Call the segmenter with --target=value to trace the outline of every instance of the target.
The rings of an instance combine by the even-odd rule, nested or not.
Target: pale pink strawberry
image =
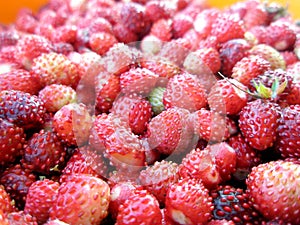
[[[153,23],[153,24],[151,27],[150,34],[154,36],[163,41],[169,41],[171,40],[173,35],[172,32],[172,20],[170,19],[160,19]]]

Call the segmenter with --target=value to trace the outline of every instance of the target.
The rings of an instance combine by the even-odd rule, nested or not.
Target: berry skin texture
[[[89,44],[92,50],[99,54],[100,55],[104,55],[109,49],[111,47],[118,42],[116,38],[113,34],[105,32],[100,32],[92,34],[89,40]]]
[[[162,216],[157,199],[153,195],[149,194],[146,190],[135,190],[121,206],[120,204],[118,215],[116,221],[116,225],[137,225],[141,224],[148,225],[160,225],[162,220]]]
[[[168,190],[166,198],[166,212],[167,216],[177,223],[182,224],[195,224],[204,223],[208,222],[211,217],[213,207],[212,200],[207,189],[202,184],[201,180],[187,178],[179,181],[171,186]]]
[[[9,195],[4,188],[4,186],[0,185],[0,212],[7,214],[12,212],[15,211],[15,208],[10,196]],[[0,221],[1,223],[1,218]]]
[[[0,91],[0,117],[9,121],[21,127],[25,130],[32,128],[36,128],[40,126],[44,123],[44,119],[46,111],[43,103],[41,99],[34,95],[20,91],[9,90],[5,91]]]
[[[18,156],[20,156],[21,152],[23,149],[25,142],[26,134],[24,133],[24,129],[19,127],[18,126],[3,119],[0,119],[0,165],[3,165],[2,166],[15,161]]]
[[[269,220],[282,220],[287,223],[295,224],[299,224],[300,220],[299,216],[300,202],[300,187],[299,182],[300,172],[300,168],[299,164],[279,160],[257,165],[259,166],[253,168],[246,181],[247,191],[254,206],[263,216]]]
[[[97,225],[106,217],[108,213],[108,209],[110,198],[110,190],[108,184],[101,179],[92,176],[81,174],[74,174],[69,176],[67,180],[61,184],[58,190],[57,197],[50,209],[50,220],[58,219],[66,223],[71,224],[78,225],[82,224],[91,225]]]
[[[54,84],[44,87],[38,94],[39,98],[43,100],[45,108],[46,108],[48,112],[52,112],[54,113],[56,112],[65,105],[69,104],[70,103],[75,103],[77,98],[76,97],[76,93],[74,89],[68,86],[59,84]]]
[[[290,105],[282,110],[282,117],[279,121],[278,132],[277,131],[278,136],[276,146],[282,157],[286,158],[290,157],[299,158],[300,154],[299,142],[300,140],[299,134],[300,130],[300,105]]]
[[[252,147],[258,150],[264,150],[268,148],[273,146],[276,139],[278,124],[280,117],[280,107],[275,103],[268,101],[266,101],[259,99],[252,101],[247,103],[247,104],[241,111],[239,115],[239,127],[243,136],[244,136],[247,143]]]
[[[49,216],[49,210],[54,202],[56,198],[57,192],[59,187],[59,183],[48,179],[43,179],[45,180],[39,180],[33,183],[29,188],[28,193],[26,197],[26,201],[24,209],[24,213],[29,214],[35,217],[36,218],[38,223],[41,224],[45,223],[48,220]]]

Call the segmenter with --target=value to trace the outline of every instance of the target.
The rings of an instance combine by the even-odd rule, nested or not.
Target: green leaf
[[[260,82],[259,85],[255,86],[257,91],[260,97],[261,96],[263,98],[270,98],[272,94],[272,90],[271,89],[266,87],[265,85]]]

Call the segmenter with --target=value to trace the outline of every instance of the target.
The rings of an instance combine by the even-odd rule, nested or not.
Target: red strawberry
[[[247,88],[242,84],[238,82],[234,79],[221,79],[223,80],[218,80],[211,89],[210,93],[208,95],[208,101],[210,109],[217,112],[221,113],[225,113],[231,115],[235,115],[246,105],[248,98],[247,94],[242,90],[247,90]]]
[[[148,131],[147,138],[148,142],[151,149],[156,149],[161,153],[166,155],[170,155],[173,153],[176,155],[184,152],[191,143],[192,135],[193,137],[192,130],[189,123],[189,113],[187,110],[179,108],[169,108],[153,118],[149,123],[147,133]]]
[[[252,27],[259,26],[267,26],[269,23],[269,13],[266,6],[265,5],[260,3],[257,1],[249,1],[248,5],[246,2],[247,7],[248,6],[245,14],[243,17],[244,22],[247,29],[251,29]]]
[[[135,93],[147,96],[151,91],[154,87],[158,79],[158,75],[149,70],[145,68],[133,68],[128,71],[123,73],[120,75],[120,79],[121,91],[126,94],[133,93]]]
[[[96,110],[101,113],[108,113],[112,106],[115,100],[120,93],[121,91],[120,81],[120,77],[114,74],[110,74],[106,72],[102,72],[104,73],[99,73],[95,78],[95,88],[94,86],[96,93]]]
[[[4,188],[4,186],[0,185],[0,212],[2,212],[4,214],[8,214],[14,211],[15,211],[14,203],[11,199],[9,194],[8,194]]]
[[[234,136],[233,136],[228,139],[228,144],[235,150],[236,154],[236,170],[233,174],[233,177],[237,180],[245,180],[245,179],[250,172],[250,171],[253,166],[257,166],[261,161],[260,155],[259,152],[254,149],[246,142],[244,137],[243,137],[240,133]]]
[[[111,191],[109,208],[109,212],[111,213],[113,218],[116,219],[117,217],[120,205],[124,204],[125,201],[133,194],[134,194],[135,190],[143,190],[142,186],[139,186],[135,184],[132,182],[123,182],[121,181],[112,186]]]
[[[52,51],[51,53],[43,54],[33,60],[32,69],[33,73],[37,75],[40,79],[41,83],[46,86],[52,84],[61,84],[76,87],[79,81],[80,77],[79,69],[76,64],[69,60],[65,55],[56,53]]]
[[[20,91],[10,90],[0,91],[0,118],[6,119],[10,122],[14,123],[19,126],[24,128],[26,130],[32,128],[36,128],[40,126],[44,123],[44,119],[46,110],[43,103],[41,99],[34,95]]]
[[[235,64],[243,58],[249,55],[248,51],[250,50],[251,46],[245,39],[232,39],[222,44],[222,45],[219,51],[220,53],[221,67],[221,71],[225,76],[230,77],[232,74],[232,70]]]
[[[117,39],[120,42],[128,44],[138,41],[139,38],[138,35],[127,28],[122,24],[115,24],[113,28],[113,33],[114,35]]]
[[[75,150],[75,151],[68,161],[62,172],[60,179],[60,182],[64,182],[67,178],[69,176],[73,174],[88,174],[99,178],[103,178],[103,179],[107,177],[108,169],[103,157],[100,153],[98,153],[92,148],[88,146],[85,146],[80,148]]]
[[[7,216],[0,208],[0,223],[3,225],[9,225],[9,222],[7,218]]]
[[[45,180],[39,180],[34,182],[29,188],[28,193],[26,197],[26,201],[24,209],[24,213],[26,214],[30,214],[32,216],[36,218],[38,223],[41,224],[45,223],[48,220],[49,216],[49,210],[54,202],[55,201],[59,186],[59,183],[48,179],[43,179]]]
[[[29,214],[24,213],[24,211],[20,211],[16,212],[13,212],[7,215],[7,217],[9,224],[20,225],[26,224],[27,225],[38,225],[37,221],[35,217]]]
[[[113,106],[110,112],[116,115],[120,118],[124,120],[125,124],[126,122],[130,128],[131,128],[132,132],[138,135],[143,134],[146,129],[147,129],[147,125],[150,120],[152,116],[151,106],[149,101],[145,99],[140,96],[133,94],[121,96],[120,97],[114,101]]]
[[[189,30],[193,28],[193,20],[191,16],[183,14],[176,14],[172,19],[172,31],[174,39],[183,37],[185,33]]]
[[[33,74],[25,70],[21,69],[14,69],[9,72],[1,74],[0,79],[0,90],[13,90],[26,92],[34,95],[37,94],[41,87],[38,77],[37,77]]]
[[[195,57],[194,61],[200,61],[195,65],[191,65],[186,59],[184,63],[185,68],[192,73],[194,73],[200,76],[202,71],[200,72],[198,67],[203,68],[203,71],[205,71],[207,67],[211,72],[215,74],[216,73],[220,70],[221,66],[220,56],[219,52],[215,49],[211,47],[209,48],[201,48],[190,54],[187,58],[190,57]]]
[[[114,44],[118,43],[117,39],[116,38],[113,34],[105,32],[96,32],[98,33],[93,33],[90,37],[89,41],[89,45],[93,51],[94,51],[100,55],[104,55]]]
[[[252,49],[248,52],[252,55],[258,55],[265,59],[266,60],[271,64],[271,69],[276,69],[280,68],[284,70],[286,67],[286,65],[283,57],[280,53],[279,51],[278,51],[274,48],[268,45],[264,44],[258,44],[251,48]]]
[[[24,133],[24,129],[19,127],[18,126],[3,119],[0,119],[0,165],[5,165],[9,163],[13,162],[18,158],[16,157],[20,156],[24,146],[25,142],[26,134]]]
[[[191,224],[204,223],[208,222],[211,217],[213,207],[212,200],[207,189],[205,188],[200,180],[186,178],[179,181],[171,186],[168,190],[166,198],[166,210],[167,216],[177,223],[182,224]]]
[[[36,178],[34,174],[30,171],[26,169],[22,168],[20,164],[17,164],[13,166],[5,169],[5,170],[1,175],[0,181],[3,186],[12,199],[15,200],[15,204],[18,209],[22,209],[24,207],[28,190],[32,183],[36,181]]]
[[[220,220],[213,220],[215,219],[211,220],[208,224],[207,222],[207,225],[235,225],[235,224],[232,220],[228,220],[230,221],[224,219]]]
[[[121,126],[105,139],[105,152],[104,156],[110,160],[111,165],[115,166],[118,170],[125,171],[129,171],[129,173],[135,172],[140,170],[145,164],[145,149],[140,139],[127,128]]]
[[[247,192],[250,196],[250,200],[252,201],[255,208],[266,218],[270,220],[276,219],[277,220],[282,220],[287,223],[296,224],[300,222],[298,215],[298,211],[300,207],[299,194],[300,190],[299,186],[300,166],[292,162],[286,162],[279,160],[257,165],[259,166],[253,168],[246,181],[247,187]]]
[[[295,52],[294,53],[295,49],[294,51],[284,51],[280,52],[280,53],[284,59],[285,63],[287,67],[290,65],[294,64],[294,63],[298,62],[299,59]]]
[[[17,43],[20,38],[20,34],[16,30],[12,29],[13,30],[5,30],[1,31],[0,29],[0,49],[5,46],[9,46],[17,44]]]
[[[159,39],[163,41],[169,41],[171,40],[173,35],[172,32],[172,20],[170,19],[160,19],[153,23],[153,24],[151,27],[150,34],[153,35]]]
[[[236,63],[232,70],[232,78],[236,79],[238,81],[246,86],[249,86],[251,80],[256,77],[262,74],[266,71],[271,69],[271,65],[270,62],[258,55],[257,56],[251,55],[250,56],[242,58],[241,60]]]
[[[67,43],[74,43],[76,42],[77,28],[77,27],[73,25],[66,24],[55,28],[53,32],[51,34],[51,41],[54,43],[58,43],[62,42]]]
[[[162,216],[157,199],[145,190],[137,190],[132,193],[119,208],[118,217],[117,215],[116,225],[124,225],[129,224],[136,225],[140,224],[151,225],[151,224],[156,225],[160,225],[162,220]]]
[[[46,131],[42,130],[38,133],[36,133],[28,140],[28,144],[26,145],[22,161],[21,161],[23,166],[33,171],[38,172],[44,174],[50,174],[54,168],[60,168],[64,165],[66,156],[66,148],[59,139],[57,135],[51,131]]]
[[[25,35],[21,37],[16,46],[17,47],[16,52],[16,58],[19,63],[25,67],[25,68],[30,69],[34,58],[38,57],[39,56],[44,53],[49,53],[53,50],[53,46],[51,42],[47,39],[42,36],[36,35]]]
[[[218,15],[218,16],[212,24],[211,33],[212,36],[216,36],[219,42],[223,43],[232,39],[241,38],[245,37],[244,36],[245,30],[243,21],[239,19],[236,15],[232,15],[227,13],[222,13]]]
[[[186,109],[192,112],[200,109],[206,107],[207,103],[207,98],[204,87],[202,85],[198,80],[196,76],[191,74],[186,73],[182,73],[174,76],[169,81],[163,96],[163,102],[166,108],[178,107]]]
[[[300,104],[300,82],[294,82],[296,83],[292,83],[289,93],[285,96],[282,96],[282,101],[285,102],[290,105],[295,105]]]
[[[38,23],[38,22],[33,13],[30,9],[23,9],[18,12],[15,23],[16,29],[22,32],[29,33],[34,33],[34,30]]]
[[[124,3],[121,9],[120,15],[121,23],[127,28],[131,31],[137,34],[143,34],[149,31],[149,30],[151,23],[149,19],[147,17],[145,13],[145,7],[139,4],[130,2],[126,2],[128,3]]]
[[[247,105],[241,110],[239,120],[239,127],[247,143],[252,147],[258,150],[264,150],[268,148],[273,146],[276,139],[276,134],[278,126],[278,122],[280,117],[280,107],[275,103],[269,102],[271,101],[258,99],[247,103]]]
[[[154,23],[159,20],[162,19],[167,19],[172,18],[176,10],[175,5],[173,2],[167,2],[163,1],[151,0],[152,1],[147,1],[145,5],[145,13],[148,18]]]
[[[87,25],[90,34],[101,32],[113,33],[113,28],[110,22],[106,19],[102,17],[101,17],[94,19],[90,21],[91,22]]]
[[[66,144],[71,146],[74,145],[81,146],[87,143],[90,134],[90,130],[92,125],[92,119],[85,105],[83,104],[71,103],[64,106],[59,110],[55,114],[53,120],[53,128],[58,137]]]
[[[215,188],[221,181],[221,179],[219,171],[216,164],[216,159],[210,153],[209,148],[202,150],[198,148],[191,150],[184,158],[183,157],[181,164],[179,166],[179,171],[180,177],[185,178],[189,178],[200,179],[205,187],[211,189],[211,188]]]
[[[64,222],[57,219],[53,219],[55,220],[49,220],[43,225],[68,225],[68,224]]]
[[[226,220],[233,221],[235,225],[248,224],[258,224],[258,217],[259,215],[257,211],[253,208],[252,203],[248,194],[244,192],[244,190],[240,188],[235,188],[229,185],[224,186],[220,186],[216,189],[211,191],[211,195],[213,199],[214,209],[212,214],[214,219],[219,220],[225,219]]]
[[[157,160],[153,165],[148,167],[140,172],[139,178],[141,185],[157,198],[157,200],[161,203],[159,204],[164,204],[166,195],[168,189],[172,184],[177,182],[179,180],[178,165],[175,163],[163,160],[159,162]]]
[[[81,174],[74,174],[71,176],[69,176],[67,180],[61,184],[58,190],[57,197],[50,209],[50,220],[58,219],[66,223],[71,224],[77,225],[82,224],[86,224],[97,225],[106,217],[108,213],[108,209],[110,198],[110,190],[108,184],[102,180],[98,178],[92,176]]]
[[[300,149],[298,144],[300,139],[298,134],[299,132],[299,125],[300,109],[300,105],[292,105],[288,106],[282,110],[282,116],[280,120],[279,119],[279,124],[277,132],[277,140],[276,147],[279,151],[282,157],[286,158],[291,157],[299,158],[300,154]]]
[[[226,140],[230,135],[227,123],[228,118],[224,115],[203,108],[193,113],[193,121],[194,131],[200,138],[205,140],[209,142],[219,142],[223,140]]]
[[[60,84],[52,84],[43,88],[38,94],[39,98],[43,100],[45,108],[46,108],[48,112],[51,112],[55,113],[65,105],[72,103],[75,103],[77,96],[76,91],[72,88],[68,86]]]

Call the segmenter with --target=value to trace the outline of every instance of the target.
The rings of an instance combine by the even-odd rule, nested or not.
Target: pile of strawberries
[[[300,225],[300,27],[288,13],[286,8],[274,3],[264,3],[254,0],[239,2],[220,10],[198,0],[136,0],[128,1],[98,0],[51,0],[37,14],[25,9],[21,10],[13,24],[0,26],[0,225],[7,225],[126,225],[199,225],[238,225],[263,224]]]

